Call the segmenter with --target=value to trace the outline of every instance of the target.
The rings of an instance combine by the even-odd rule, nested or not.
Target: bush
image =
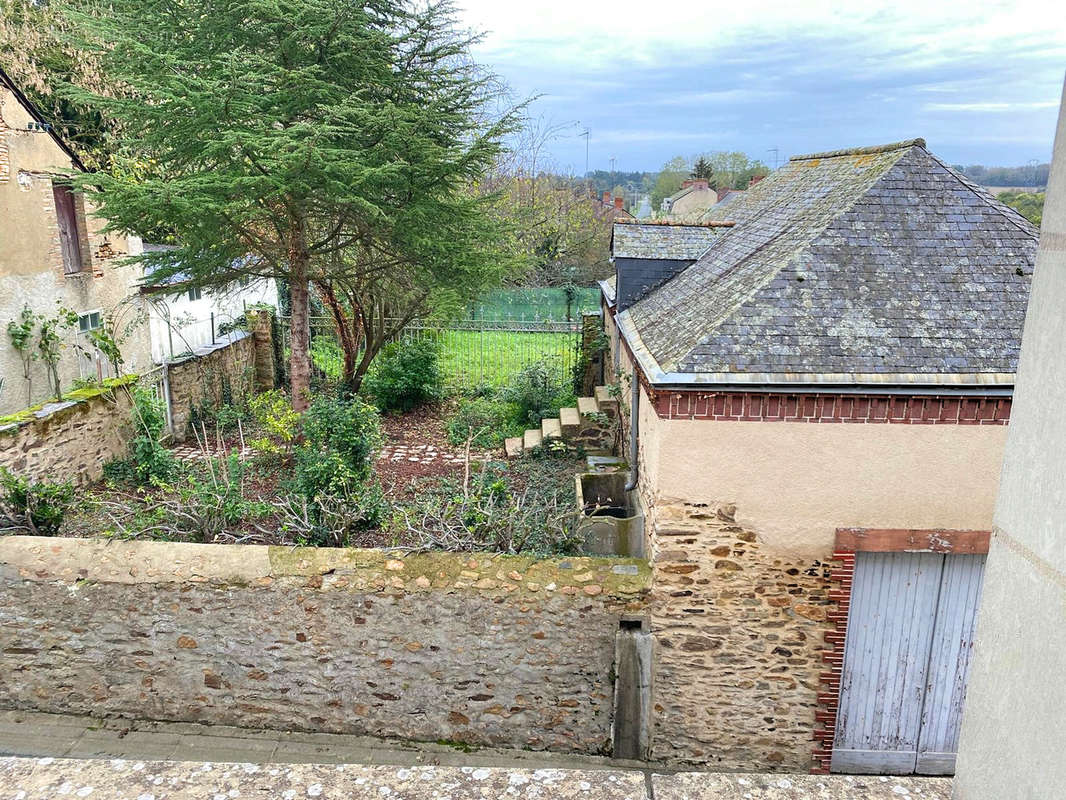
[[[24,478],[15,476],[5,468],[0,467],[0,530],[23,531],[32,535],[51,536],[58,534],[66,514],[74,502],[74,489],[71,483],[32,482]]]
[[[303,440],[295,452],[295,487],[300,494],[310,500],[320,496],[348,496],[362,485],[370,475],[374,455],[381,443],[380,419],[376,409],[356,397],[346,401],[330,397],[317,397],[302,417]]]
[[[402,538],[413,538],[419,549],[458,551],[493,551],[507,553],[568,554],[575,552],[578,542],[574,532],[576,516],[572,489],[558,489],[549,485],[537,486],[531,481],[522,486],[512,484],[505,473],[486,465],[463,486],[450,479],[443,479],[434,487],[421,491],[412,503],[397,508],[396,521]]]
[[[449,440],[453,445],[464,445],[470,432],[473,431],[472,445],[479,448],[486,449],[500,446],[506,437],[522,434],[521,412],[515,405],[504,402],[496,397],[476,397],[461,400],[458,408],[446,423]]]
[[[166,426],[166,414],[163,401],[150,390],[140,385],[134,385],[130,391],[133,404],[132,417],[135,435],[129,444],[129,458],[110,462],[104,466],[104,477],[145,487],[161,485],[172,478],[178,471],[178,463],[163,443]]]
[[[295,439],[301,415],[294,411],[287,395],[282,391],[275,389],[254,396],[249,403],[249,408],[254,418],[269,435],[251,440],[248,445],[259,452],[281,454],[288,454]]]
[[[436,339],[428,339],[394,342],[385,345],[375,359],[364,381],[365,391],[383,411],[408,411],[428,401],[439,399],[443,394],[443,381],[439,365],[440,346]]]
[[[561,407],[574,401],[572,389],[561,378],[559,372],[550,361],[543,360],[528,365],[515,375],[510,382],[502,391],[500,397],[504,402],[512,404],[516,409],[517,416],[523,425],[537,426],[542,419],[556,416]]]

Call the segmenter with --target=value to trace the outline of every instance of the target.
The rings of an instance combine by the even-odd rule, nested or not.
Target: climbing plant
[[[32,385],[31,364],[35,357],[32,347],[34,331],[38,317],[29,306],[25,304],[18,319],[7,321],[7,332],[13,348],[19,355],[23,368],[23,377],[26,383],[27,391],[27,404],[32,403]]]

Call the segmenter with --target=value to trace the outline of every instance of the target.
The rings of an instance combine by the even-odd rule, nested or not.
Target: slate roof
[[[612,234],[611,251],[613,257],[679,260],[695,260],[704,254],[724,227],[706,225],[615,223]]]
[[[891,145],[795,157],[724,209],[712,206],[705,218],[734,220],[736,225],[716,237],[700,260],[617,316],[618,323],[649,379],[658,384],[725,383],[953,384],[957,386],[1013,383],[1039,231],[1027,220],[930,154],[921,139]]]

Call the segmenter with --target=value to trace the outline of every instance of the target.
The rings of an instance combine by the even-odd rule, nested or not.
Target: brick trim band
[[[659,418],[734,421],[774,421],[820,423],[920,424],[1008,425],[1011,405],[1011,398],[962,398],[955,396],[908,396],[836,394],[804,394],[740,392],[657,391],[653,403]]]
[[[824,637],[829,647],[822,656],[828,668],[818,676],[820,683],[815,714],[814,749],[812,774],[829,774],[839,706],[840,688],[856,556],[857,552],[937,552],[961,554],[984,554],[988,552],[991,532],[977,530],[837,528],[832,560],[838,564],[830,573],[831,589],[827,595],[836,607],[826,615],[833,627]]]

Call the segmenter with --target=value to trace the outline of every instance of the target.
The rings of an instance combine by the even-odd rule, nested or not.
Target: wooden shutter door
[[[919,740],[922,712],[943,562],[941,553],[857,553],[845,647],[837,726],[831,765],[832,771],[874,774],[908,774],[914,771]]]
[[[945,561],[937,611],[915,771],[920,774],[937,775],[950,775],[954,773],[959,732],[976,628],[976,621],[986,557],[982,555],[948,555]]]

